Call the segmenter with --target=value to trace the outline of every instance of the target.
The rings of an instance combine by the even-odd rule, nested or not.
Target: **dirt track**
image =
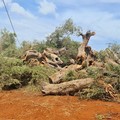
[[[116,103],[107,102],[97,101],[91,101],[79,100],[78,97],[64,96],[42,96],[33,94],[25,93],[20,90],[21,91],[14,91],[0,92],[0,120],[104,120],[120,120],[120,104]]]

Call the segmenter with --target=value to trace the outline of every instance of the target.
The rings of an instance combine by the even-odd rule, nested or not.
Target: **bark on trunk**
[[[83,79],[73,80],[71,81],[58,84],[50,84],[48,83],[44,85],[42,85],[42,93],[45,95],[67,95],[65,94],[73,95],[81,89],[88,87],[90,84],[94,82],[95,81],[91,78],[85,78],[87,79]]]
[[[91,36],[95,35],[95,32],[88,31],[86,34],[82,34],[82,33],[80,34],[82,36],[83,42],[81,43],[80,47],[78,48],[77,61],[78,61],[78,63],[82,64],[83,61],[85,61],[87,59],[87,53],[86,52],[88,51],[90,55],[92,51],[91,51],[91,49],[88,51],[88,49],[86,48],[88,44],[88,43]],[[90,48],[90,47],[89,47]],[[87,50],[87,51],[86,50]]]
[[[62,82],[63,79],[66,74],[70,71],[82,69],[82,66],[80,65],[74,64],[76,65],[70,65],[62,69],[49,77],[49,82],[52,83],[58,83]]]

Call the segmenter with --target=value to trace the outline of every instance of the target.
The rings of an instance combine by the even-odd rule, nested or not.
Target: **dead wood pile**
[[[55,50],[50,48],[46,48],[43,52],[44,53],[40,53],[35,50],[30,50],[26,51],[24,55],[21,57],[23,61],[24,64],[25,62],[30,65],[33,66],[34,65],[38,65],[42,64],[47,65],[58,67],[60,67],[58,66],[64,62],[60,59],[59,55],[66,50],[64,49],[66,48],[62,48],[59,50]]]
[[[78,35],[82,36],[83,41],[80,45],[78,49],[78,53],[72,65],[66,66],[62,68],[57,72],[50,76],[49,77],[49,83],[41,84],[42,90],[41,90],[44,95],[60,95],[73,94],[73,95],[80,90],[85,88],[89,87],[90,84],[94,83],[95,80],[92,78],[87,78],[74,80],[66,82],[63,81],[64,78],[66,74],[70,71],[74,71],[81,70],[87,67],[92,66],[96,66],[102,69],[104,69],[105,65],[105,63],[98,61],[95,53],[89,45],[88,47],[88,43],[90,39],[90,37],[95,35],[95,32],[88,31],[86,34],[81,33]],[[23,57],[23,62],[26,61],[31,64],[36,63],[37,65],[42,64],[54,66],[59,68],[60,66],[58,65],[63,64],[63,61],[59,57],[65,50],[65,48],[59,49],[61,50],[56,50],[49,48],[45,49],[42,54],[36,51],[32,50],[26,51],[25,55]],[[107,63],[109,63],[114,65],[118,65],[120,61],[116,54],[109,50],[108,49],[106,54],[105,61]],[[114,89],[111,84],[107,84],[103,82],[102,86],[105,88],[105,92],[109,93],[109,94],[112,98],[116,97],[114,95]],[[114,57],[114,60],[110,57],[111,53]],[[104,71],[103,75],[106,74]]]

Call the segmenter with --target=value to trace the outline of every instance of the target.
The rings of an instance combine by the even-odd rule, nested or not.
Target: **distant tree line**
[[[67,50],[65,54],[61,56],[63,57],[62,58],[66,63],[67,61],[67,60],[71,58],[75,59],[75,58],[77,54],[77,50],[80,43],[74,40],[73,40],[71,36],[74,36],[79,37],[79,36],[81,32],[81,28],[78,26],[77,26],[74,24],[72,19],[67,19],[64,24],[59,26],[60,27],[56,27],[55,31],[48,36],[47,36],[45,41],[33,40],[33,42],[26,40],[22,41],[21,45],[18,47],[17,48],[16,41],[16,34],[14,33],[9,32],[7,29],[2,29],[0,32],[0,53],[5,56],[10,57],[19,57],[27,50],[32,48],[33,49],[37,50],[39,52],[43,52],[44,49],[48,47],[52,48],[56,48],[58,49],[64,47],[66,47]],[[110,49],[116,53],[120,55],[120,45],[116,43],[112,43],[114,44],[109,44],[108,48]]]

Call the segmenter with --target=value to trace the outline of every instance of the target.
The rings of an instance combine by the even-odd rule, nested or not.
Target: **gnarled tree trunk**
[[[91,78],[87,78],[85,79],[81,79],[73,80],[71,81],[58,84],[51,84],[47,83],[44,85],[42,85],[42,93],[45,95],[67,95],[65,94],[75,95],[73,94],[79,91],[79,90],[87,87],[92,83],[95,81]]]
[[[77,58],[77,62],[81,64],[86,60],[88,55],[91,56],[92,56],[93,53],[92,52],[91,47],[89,47],[87,46],[90,39],[90,37],[95,35],[95,32],[93,32],[89,31],[85,34],[80,33],[80,36],[82,36],[83,41],[79,47],[78,50]]]

